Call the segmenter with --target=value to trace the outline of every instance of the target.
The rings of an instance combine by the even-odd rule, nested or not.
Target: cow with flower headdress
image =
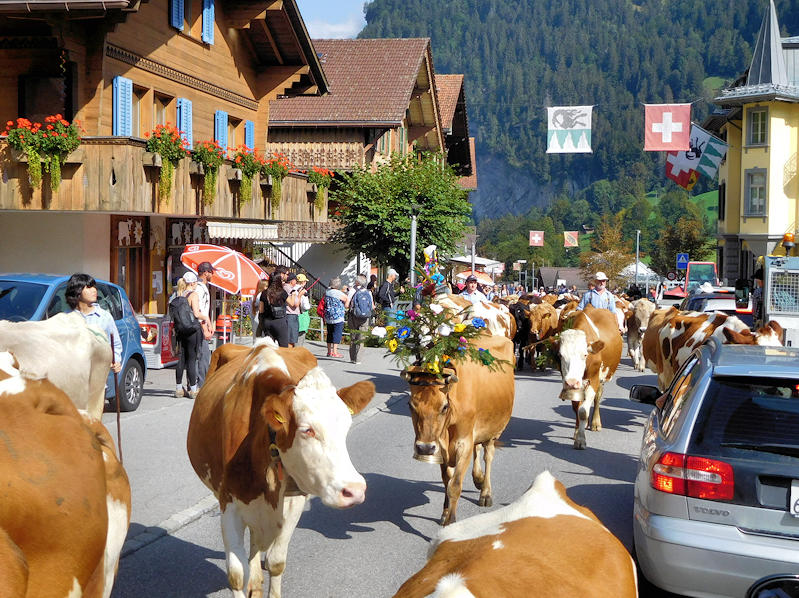
[[[413,362],[401,374],[411,387],[409,405],[415,434],[414,458],[424,462],[440,464],[445,491],[444,506],[440,523],[445,526],[456,520],[456,510],[466,471],[473,458],[472,480],[480,491],[479,506],[492,507],[493,500],[490,476],[496,441],[505,429],[511,417],[515,392],[513,342],[505,336],[488,334],[485,320],[476,317],[467,322],[453,322],[445,309],[436,303],[410,311],[393,327],[375,329],[372,333],[381,338],[391,353],[404,363]]]

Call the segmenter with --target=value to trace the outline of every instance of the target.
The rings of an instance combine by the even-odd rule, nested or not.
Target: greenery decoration
[[[261,172],[263,176],[272,176],[271,201],[271,216],[274,220],[282,198],[282,179],[293,169],[293,165],[283,153],[275,152],[272,157],[265,160]]]
[[[326,190],[329,188],[335,175],[333,171],[320,167],[314,166],[308,174],[308,182],[317,185],[314,205],[318,212],[323,209]]]
[[[159,200],[167,200],[170,196],[175,168],[180,160],[189,154],[188,144],[186,139],[181,135],[181,131],[168,122],[164,125],[157,125],[152,132],[145,133],[147,151],[157,153],[162,157],[162,164],[159,178],[158,193]]]
[[[234,149],[233,161],[235,166],[242,170],[242,180],[239,195],[239,200],[240,204],[245,204],[251,200],[252,196],[252,178],[263,169],[264,159],[259,155],[257,151],[250,148],[245,145],[241,145]]]
[[[20,118],[15,121],[8,121],[5,133],[8,142],[11,147],[26,154],[28,161],[28,175],[31,186],[38,189],[41,185],[43,163],[45,171],[49,172],[51,190],[57,193],[61,182],[61,165],[65,157],[80,145],[79,123],[75,122],[71,123],[64,119],[60,113],[46,117],[44,126],[37,122],[32,123],[28,119]]]
[[[418,310],[397,311],[394,317],[395,324],[383,327],[379,326],[372,329],[371,336],[377,338],[387,348],[394,359],[406,366],[410,365],[419,366],[431,373],[441,375],[443,367],[452,367],[455,363],[469,359],[482,364],[493,370],[498,368],[508,361],[497,359],[488,349],[479,348],[479,337],[486,333],[486,322],[479,317],[459,323],[452,322],[456,318],[464,316],[467,308],[453,315],[452,311],[434,303],[421,305]],[[477,339],[477,343],[469,342]]]
[[[212,205],[216,196],[216,186],[219,168],[224,162],[225,153],[217,141],[205,141],[198,143],[193,151],[193,160],[203,165],[204,171],[203,196],[203,203],[206,205]]]

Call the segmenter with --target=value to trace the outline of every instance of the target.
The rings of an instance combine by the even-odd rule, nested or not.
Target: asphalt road
[[[399,367],[384,356],[385,349],[363,349],[361,365],[324,357],[324,344],[311,342],[308,347],[337,386],[345,386],[364,379],[373,380],[378,392],[368,407],[355,418],[347,441],[352,461],[368,482],[366,503],[342,512],[323,506],[317,498],[310,501],[290,544],[286,573],[283,577],[283,596],[290,598],[357,596],[376,598],[392,596],[402,582],[424,565],[429,541],[437,532],[443,497],[438,466],[412,460],[413,435],[407,403],[407,385],[399,378]],[[149,370],[140,410],[122,416],[123,455],[133,492],[133,514],[113,595],[118,598],[229,596],[217,503],[195,475],[186,456],[185,441],[192,400],[174,398],[174,370]],[[626,354],[614,380],[606,388],[602,411],[603,431],[588,433],[588,449],[580,452],[572,448],[573,414],[570,405],[557,399],[561,381],[558,373],[517,373],[514,411],[494,460],[494,508],[510,503],[524,492],[538,473],[547,469],[563,482],[573,500],[592,509],[603,522],[630,550],[632,495],[642,428],[651,407],[628,401],[628,389],[634,383],[655,381],[654,375],[634,373]],[[485,510],[477,506],[478,494],[467,475],[458,510],[458,520]],[[577,569],[587,547],[575,545],[572,564]],[[116,416],[107,412],[103,419],[112,434],[116,436]],[[665,596],[642,587],[641,596]]]

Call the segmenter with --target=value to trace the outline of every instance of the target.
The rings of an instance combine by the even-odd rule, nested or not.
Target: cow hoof
[[[492,507],[493,503],[492,497],[491,496],[487,496],[483,497],[481,496],[478,503],[480,507]]]
[[[439,524],[443,527],[455,522],[456,521],[456,517],[455,516],[451,516],[448,514],[444,514],[441,518]]]
[[[590,428],[591,431],[601,431],[602,429],[602,428],[601,424],[594,424],[596,425],[592,425]]]
[[[579,440],[577,438],[574,442],[574,448],[578,450],[582,450],[586,449],[587,444],[585,440]]]

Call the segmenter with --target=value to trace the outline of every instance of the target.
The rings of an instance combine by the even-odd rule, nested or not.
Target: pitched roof
[[[453,120],[464,78],[463,74],[435,74],[435,85],[437,89],[441,114],[442,127],[446,130],[451,129]]]
[[[132,0],[30,0],[26,1],[0,0],[0,12],[18,12],[51,11],[92,10],[101,10],[127,8],[135,2]]]
[[[469,147],[471,166],[471,175],[460,177],[458,182],[461,188],[468,191],[475,190],[477,189],[477,176],[476,161],[475,138],[470,136],[469,141]]]
[[[321,97],[281,98],[270,103],[269,126],[312,124],[401,124],[408,108],[419,70],[424,60],[430,44],[429,38],[408,38],[404,39],[342,39],[312,40],[329,83],[329,93]]]

